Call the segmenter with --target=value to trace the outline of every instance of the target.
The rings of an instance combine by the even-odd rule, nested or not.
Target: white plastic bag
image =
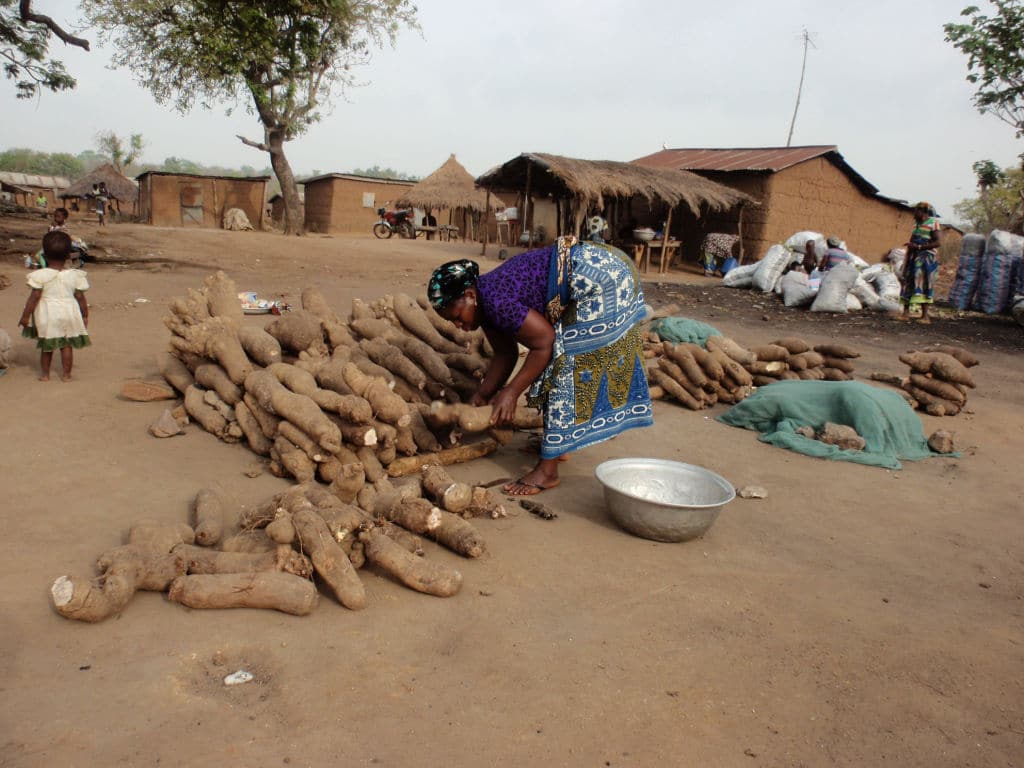
[[[806,253],[806,241],[813,240],[815,244],[815,252],[819,262],[827,250],[827,245],[825,237],[819,233],[811,231],[802,231],[796,233],[786,240],[785,245],[788,249],[801,254]]]
[[[848,293],[846,297],[846,312],[854,312],[859,311],[864,308],[858,298],[852,293]]]
[[[875,290],[879,295],[880,299],[892,302],[898,302],[900,298],[901,286],[899,279],[893,272],[886,270],[881,270],[875,277],[873,282]]]
[[[736,267],[729,271],[722,280],[722,284],[727,287],[736,288],[748,288],[752,286],[753,282],[753,275],[758,266],[759,262]]]
[[[880,298],[876,291],[872,288],[864,278],[863,273],[858,278],[853,287],[850,294],[858,299],[860,303],[864,307],[873,311],[878,311],[879,308]]]
[[[782,277],[779,282],[782,288],[783,302],[786,307],[799,307],[809,305],[814,299],[816,291],[808,285],[808,276],[802,272],[791,271]]]
[[[790,260],[789,250],[783,245],[776,244],[770,247],[764,257],[760,260],[752,278],[754,287],[766,293],[772,291]]]
[[[847,252],[849,253],[851,263],[859,270],[867,269],[870,265],[866,260],[851,252]]]
[[[857,279],[859,273],[854,267],[847,265],[839,265],[826,272],[822,280],[821,286],[811,307],[811,311],[818,312],[826,312],[843,313],[847,312],[847,296]]]

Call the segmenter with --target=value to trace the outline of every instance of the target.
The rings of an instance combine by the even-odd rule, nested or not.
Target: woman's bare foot
[[[46,382],[50,380],[50,378],[49,374],[45,374],[38,377],[38,381],[42,382]]]
[[[931,324],[931,320],[929,316],[925,315],[924,315],[917,320],[921,324]]]
[[[502,487],[504,493],[514,496],[527,496],[537,494],[545,490],[549,490],[558,486],[560,482],[558,475],[558,464],[561,459],[541,459],[533,470],[525,475],[517,481],[509,483]]]
[[[70,382],[73,380],[71,374],[63,374],[61,380],[63,382]]]

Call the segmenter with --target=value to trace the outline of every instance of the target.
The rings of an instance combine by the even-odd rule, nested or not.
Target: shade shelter
[[[221,228],[225,212],[232,208],[241,209],[257,231],[262,229],[265,212],[266,186],[270,176],[239,177],[148,171],[138,176],[140,217],[142,221],[155,226]]]
[[[60,194],[64,205],[74,211],[79,210],[85,213],[90,207],[85,200],[92,195],[94,185],[102,183],[106,185],[108,199],[112,208],[120,214],[137,215],[138,207],[138,183],[125,176],[112,164],[108,163],[98,167],[78,179]]]
[[[463,240],[467,235],[474,240],[476,218],[505,207],[504,203],[489,191],[478,187],[472,175],[457,160],[453,153],[444,164],[428,176],[403,193],[397,202],[398,206],[422,209],[428,213],[433,210],[448,210],[448,225],[461,220]]]
[[[61,192],[69,186],[69,180],[63,177],[37,175],[6,171],[0,171],[0,190],[3,200],[30,208],[37,208],[41,210],[51,210],[57,206]],[[46,202],[42,205],[38,205],[41,200]]]
[[[522,190],[522,220],[526,229],[533,232],[534,198],[548,198],[554,202],[557,234],[579,234],[585,217],[592,212],[602,212],[613,235],[633,224],[650,224],[664,231],[663,250],[675,234],[682,234],[693,228],[706,213],[737,209],[738,227],[742,230],[742,208],[755,202],[748,195],[689,172],[645,167],[623,162],[586,160],[541,153],[524,153],[476,179],[480,187],[499,190]]]

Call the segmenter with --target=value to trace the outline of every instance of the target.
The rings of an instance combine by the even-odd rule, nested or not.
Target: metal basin
[[[595,474],[603,486],[606,502],[611,516],[621,528],[638,536],[656,541],[671,542],[685,541],[701,536],[713,523],[724,506],[735,498],[735,491],[732,485],[722,477],[699,466],[660,459],[630,458],[604,462],[596,467]]]

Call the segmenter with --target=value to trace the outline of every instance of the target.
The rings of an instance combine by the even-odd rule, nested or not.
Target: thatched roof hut
[[[103,182],[107,185],[108,197],[121,201],[134,203],[138,197],[138,183],[125,176],[112,164],[109,163],[98,167],[77,180],[61,193],[61,197],[66,198],[72,197],[82,198],[92,193],[93,185]]]
[[[477,187],[473,177],[457,160],[453,153],[446,162],[432,173],[405,192],[396,202],[400,206],[420,208],[425,210],[454,209],[463,209],[476,212],[483,212],[488,208],[486,191]],[[505,207],[503,202],[492,195],[490,199],[490,210],[497,210]]]
[[[582,207],[604,208],[606,198],[643,198],[650,203],[661,201],[674,208],[684,203],[697,215],[701,209],[724,210],[753,201],[747,195],[711,181],[691,172],[643,167],[624,162],[583,160],[542,153],[525,153],[489,171],[475,181],[483,188],[510,189],[525,188],[528,179],[533,194],[548,195],[557,198],[576,198]]]
[[[671,226],[672,210],[683,207],[677,219],[677,229],[684,224],[691,230],[693,223],[710,213],[736,212],[737,226],[742,231],[742,207],[757,204],[754,199],[739,191],[687,171],[645,167],[624,162],[584,160],[543,153],[524,153],[480,176],[475,182],[483,188],[501,190],[522,190],[524,227],[531,227],[533,197],[551,198],[555,204],[558,230],[563,233],[579,232],[584,218],[590,210],[603,210],[614,231],[634,217],[637,203],[663,216],[666,212]]]

